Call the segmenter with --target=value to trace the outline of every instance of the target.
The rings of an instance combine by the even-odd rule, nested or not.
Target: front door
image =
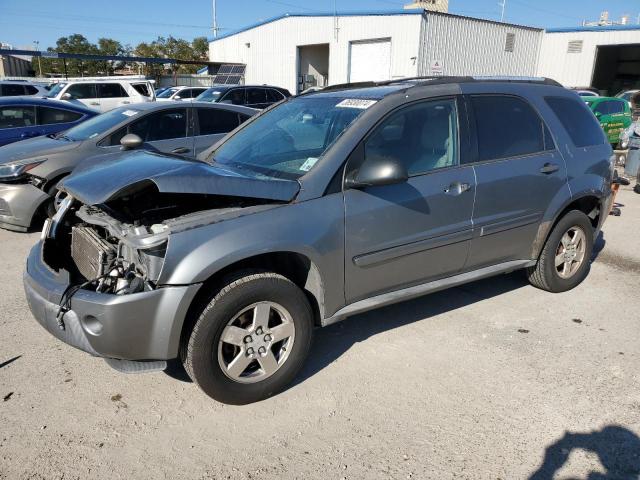
[[[410,178],[406,183],[345,190],[345,293],[347,304],[367,297],[454,275],[463,269],[468,254],[472,232],[472,215],[475,191],[474,167],[461,165],[460,135],[458,131],[458,99],[448,98],[420,102],[404,107],[387,117],[366,139],[360,149],[363,162],[381,157],[394,158],[405,164]]]
[[[528,102],[521,97],[501,95],[475,95],[470,97],[473,131],[477,132],[477,151],[474,165],[477,181],[476,201],[473,215],[474,233],[469,259],[465,268],[470,270],[514,260],[529,260],[541,221],[546,211],[563,189],[568,191],[565,162],[557,150],[546,125]]]

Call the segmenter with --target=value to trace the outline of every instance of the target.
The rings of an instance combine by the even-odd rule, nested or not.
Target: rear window
[[[491,160],[528,155],[555,148],[554,147],[547,128],[539,116],[527,102],[522,99],[516,97],[492,95],[472,96],[471,100],[474,109],[478,142],[479,161]]]
[[[606,142],[602,129],[588,108],[584,103],[577,99],[562,97],[546,97],[546,102],[556,115],[569,135],[575,146],[580,148],[589,146],[600,145]]]

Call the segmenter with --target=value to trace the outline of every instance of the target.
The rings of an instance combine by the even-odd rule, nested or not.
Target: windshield
[[[63,137],[69,140],[76,141],[82,141],[94,138],[111,129],[111,128],[140,113],[139,111],[124,107],[122,107],[94,117],[64,132]]]
[[[195,101],[212,102],[216,102],[224,92],[224,91],[215,88],[211,88],[206,90],[198,96],[196,97]]]
[[[50,88],[48,94],[45,96],[48,98],[53,98],[57,96],[60,92],[67,84],[65,83],[58,83],[56,84]]]
[[[179,90],[178,88],[170,88],[166,90],[157,95],[157,98],[170,98],[173,94]]]
[[[353,100],[333,97],[299,97],[294,100],[286,102],[271,110],[264,113],[249,123],[215,150],[213,160],[217,163],[255,174],[276,178],[297,179],[312,169],[328,148],[366,108],[376,102],[369,100],[357,99]]]

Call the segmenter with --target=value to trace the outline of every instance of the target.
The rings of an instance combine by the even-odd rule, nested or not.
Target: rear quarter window
[[[580,148],[604,144],[605,140],[603,130],[588,107],[581,101],[577,99],[562,97],[545,97],[546,102],[558,118],[569,135],[575,146]]]

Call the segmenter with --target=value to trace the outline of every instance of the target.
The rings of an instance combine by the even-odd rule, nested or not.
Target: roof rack
[[[348,89],[367,88],[408,83],[414,83],[414,86],[419,86],[439,84],[456,83],[491,82],[526,83],[539,84],[555,86],[563,86],[555,80],[544,77],[496,76],[417,76],[381,81],[373,81],[348,83],[333,85],[324,88],[322,91],[344,90]]]

